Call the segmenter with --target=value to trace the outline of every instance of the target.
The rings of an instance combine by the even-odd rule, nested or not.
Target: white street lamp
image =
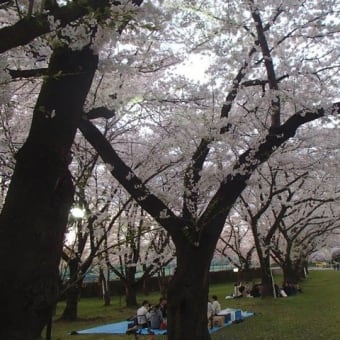
[[[72,216],[77,219],[82,219],[85,215],[85,210],[81,208],[77,207],[73,207],[70,212],[71,212]]]

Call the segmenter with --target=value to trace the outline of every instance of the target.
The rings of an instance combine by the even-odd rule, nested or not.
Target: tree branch
[[[7,71],[10,75],[13,78],[11,79],[23,78],[40,77],[48,74],[48,69],[46,68],[40,68],[36,69],[20,70],[7,69]]]
[[[290,138],[294,136],[298,128],[305,123],[310,122],[331,113],[336,114],[340,114],[340,102],[339,102],[326,109],[322,108],[312,111],[307,111],[301,110],[293,115],[282,125],[277,129],[275,134],[269,133],[259,145],[254,147],[250,148],[241,155],[230,173],[226,177],[198,221],[200,226],[211,224],[211,220],[225,219],[233,204],[246,186],[247,181],[258,166],[268,160],[272,153],[280,146]]]
[[[111,169],[111,173],[139,204],[146,211],[173,236],[174,231],[184,225],[181,219],[178,217],[158,198],[149,191],[140,178],[139,179],[129,166],[127,166],[114,150],[110,144],[96,127],[90,122],[88,120],[82,119],[79,125],[79,128],[83,135],[99,154],[105,163],[109,165]]]
[[[241,83],[241,86],[245,87],[256,86],[265,86],[269,82],[268,80],[254,79],[252,80],[248,80]],[[276,79],[277,84],[278,83],[282,80],[289,77],[289,75],[287,74]]]
[[[198,196],[196,187],[201,177],[200,173],[202,169],[205,160],[210,150],[209,144],[212,142],[213,138],[203,138],[193,155],[190,163],[185,172],[184,183],[185,189],[183,197],[183,217],[188,220],[194,219],[194,213],[196,213]],[[225,102],[222,107],[220,117],[223,118],[228,118],[230,111],[238,93],[242,79],[245,77],[249,61],[245,60],[239,70],[232,83],[232,87],[227,96]],[[221,134],[227,133],[231,127],[230,123],[228,123],[219,130]],[[248,60],[257,51],[253,46],[248,53]]]
[[[262,53],[267,74],[269,86],[271,90],[278,90],[278,84],[275,73],[274,66],[271,54],[265,34],[265,30],[263,26],[262,21],[258,9],[255,8],[252,12],[252,16],[255,23],[258,37],[259,44],[261,48]],[[276,96],[275,100],[272,100],[272,120],[271,127],[275,128],[280,126],[280,100],[279,96]]]
[[[90,110],[89,112],[85,113],[86,118],[90,120],[92,119],[101,118],[109,119],[114,117],[115,116],[115,112],[114,110],[110,110],[105,107],[98,107]]]
[[[0,53],[2,53],[16,47],[28,44],[36,38],[52,31],[49,20],[50,17],[53,17],[54,21],[60,21],[60,28],[64,27],[72,22],[85,16],[92,12],[101,13],[102,17],[110,17],[110,12],[105,10],[111,7],[111,5],[120,6],[120,1],[100,0],[87,0],[86,2],[82,1],[77,2],[75,1],[69,2],[64,6],[59,8],[55,7],[47,13],[38,14],[35,16],[26,17],[20,20],[13,25],[0,29]],[[132,3],[138,6],[142,3],[142,0],[133,0]]]

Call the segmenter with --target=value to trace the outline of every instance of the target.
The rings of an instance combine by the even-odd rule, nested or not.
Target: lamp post
[[[236,281],[239,282],[239,268],[238,267],[234,267],[233,270],[234,274],[235,272],[236,277]]]
[[[78,235],[75,237],[78,237],[78,242],[79,242],[79,232],[80,234],[79,228],[79,224],[81,221],[85,216],[85,209],[82,208],[78,206],[74,206],[70,211],[70,213],[72,217],[73,222],[73,226],[75,230],[75,234],[76,232]]]
[[[79,220],[85,217],[85,210],[79,207],[74,206],[70,211],[70,212],[72,216],[75,220]],[[51,340],[52,328],[52,326],[53,312],[52,312],[46,326],[46,340]]]

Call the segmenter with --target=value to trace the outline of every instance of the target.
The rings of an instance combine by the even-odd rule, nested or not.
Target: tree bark
[[[70,150],[78,124],[83,111],[83,105],[97,67],[98,58],[87,48],[80,51],[72,51],[66,48],[59,48],[52,53],[49,66],[48,75],[43,84],[34,110],[31,128],[27,140],[17,155],[15,169],[0,218],[0,256],[3,260],[0,266],[0,303],[1,307],[0,328],[0,338],[8,340],[36,340],[52,315],[58,296],[59,277],[58,268],[61,255],[64,234],[70,208],[72,204],[74,190],[68,166],[71,160]]]
[[[169,283],[169,277],[167,277],[165,273],[165,269],[164,268],[160,268],[162,269],[158,272],[158,280],[160,295],[163,296],[167,296],[168,289]]]
[[[126,267],[126,276],[124,281],[125,295],[126,306],[129,307],[133,307],[137,306],[137,289],[138,283],[135,278],[136,273],[136,269],[135,265],[130,267]]]
[[[169,282],[168,293],[168,340],[180,340],[187,339],[210,340],[210,336],[208,328],[207,309],[209,286],[209,272],[211,257],[210,251],[186,245],[182,246],[177,246],[177,267],[173,279]]]
[[[138,305],[137,300],[137,294],[136,287],[134,284],[130,284],[126,282],[124,283],[125,293],[125,297],[126,307],[135,307]]]
[[[70,259],[68,264],[70,273],[70,278],[68,282],[66,289],[66,305],[61,317],[62,320],[72,321],[77,320],[78,315],[77,313],[78,303],[80,295],[80,291],[82,284],[83,280],[79,278],[79,260],[76,256],[75,258]]]
[[[284,279],[284,283],[288,281],[297,283],[298,282],[305,278],[305,271],[304,273],[305,264],[304,260],[295,260],[297,261],[286,260],[282,267]]]
[[[78,304],[80,296],[80,288],[81,282],[76,282],[78,283],[74,283],[74,286],[72,286],[67,289],[66,296],[66,305],[64,310],[60,318],[62,320],[69,321],[73,321],[77,320],[78,316]]]
[[[260,259],[261,267],[261,273],[262,291],[261,293],[262,297],[273,296],[274,292],[273,291],[273,279],[271,274],[270,261],[270,256],[266,256],[262,259]]]
[[[100,267],[99,283],[102,294],[103,302],[104,302],[104,306],[110,306],[111,304],[110,281],[109,276],[109,271],[107,277],[107,279],[104,274],[104,270],[101,268]]]

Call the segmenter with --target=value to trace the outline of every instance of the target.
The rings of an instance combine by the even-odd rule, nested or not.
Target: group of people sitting
[[[208,299],[208,306],[207,311],[208,319],[213,316],[215,316],[219,314],[221,310],[221,306],[216,295],[214,295],[213,294],[212,299]]]
[[[142,305],[137,309],[136,315],[132,318],[135,321],[130,326],[126,332],[126,334],[135,334],[135,338],[138,339],[138,334],[140,334],[143,329],[147,330],[148,335],[153,335],[152,329],[166,329],[167,325],[167,302],[166,298],[161,297],[158,304],[152,306],[147,300],[143,301]],[[212,320],[213,317],[219,314],[221,310],[221,306],[216,295],[213,295],[208,301],[208,306],[207,310],[208,320]]]
[[[246,283],[240,282],[234,283],[234,291],[232,295],[226,296],[226,299],[234,298],[251,297],[261,297],[263,288],[261,283],[257,283],[253,282],[252,286],[250,288]],[[301,292],[299,285],[290,281],[285,281],[281,288],[276,284],[274,285],[276,297],[285,297],[297,294],[299,292]]]
[[[257,297],[261,296],[262,287],[261,284],[258,284],[254,282],[251,288],[248,287],[247,283],[239,282],[238,282],[234,284],[234,290],[232,294],[225,297],[227,299],[237,298],[248,297]]]
[[[147,329],[147,333],[150,335],[154,335],[152,329],[166,329],[167,323],[167,300],[163,297],[159,299],[159,304],[151,305],[148,300],[144,300],[141,306],[137,309],[136,316],[132,319],[134,319],[134,324],[129,327],[125,334],[135,334],[135,338],[138,339],[138,333],[142,332],[143,329]]]
[[[137,309],[137,321],[141,328],[164,329],[166,328],[167,310],[167,302],[165,298],[160,298],[159,304],[154,305],[150,305],[150,304],[146,299],[143,303],[141,307]]]
[[[299,285],[298,284],[288,280],[284,282],[283,281],[282,288],[279,288],[279,294],[276,295],[279,296],[284,297],[289,296],[296,295],[297,293],[301,293],[302,291]],[[278,285],[275,285],[276,287],[275,287],[277,291],[277,286]]]
[[[213,327],[213,320],[214,316],[217,316],[221,311],[221,306],[216,295],[212,295],[211,299],[208,299],[207,313],[208,323],[208,327],[211,328]]]

